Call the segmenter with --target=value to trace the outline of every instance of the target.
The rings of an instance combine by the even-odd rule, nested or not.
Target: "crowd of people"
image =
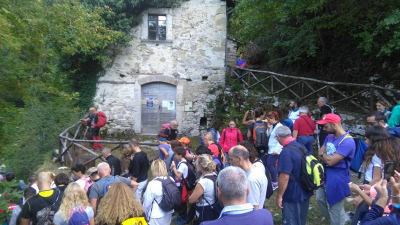
[[[362,156],[362,164],[359,169],[363,181],[358,183],[351,177],[350,165],[358,153],[353,135],[343,127],[341,117],[325,96],[317,99],[319,115],[313,116],[307,106],[291,100],[285,112],[276,107],[269,111],[259,108],[247,111],[241,122],[247,128],[242,132],[232,119],[224,129],[213,128],[203,134],[201,144],[195,148],[191,148],[191,137],[179,137],[178,123],[174,120],[162,127],[158,136],[158,157],[151,161],[141,148],[138,141],[134,139],[124,146],[123,155],[130,159],[126,172],[121,167],[120,159],[114,156],[109,148],[102,146],[103,162],[89,169],[78,163],[71,168],[71,176],[63,173],[55,175],[50,172],[41,172],[30,180],[19,211],[14,211],[9,224],[33,225],[50,224],[94,224],[121,225],[138,224],[167,225],[171,224],[234,225],[250,224],[257,225],[274,225],[273,217],[265,203],[272,200],[281,211],[281,222],[285,225],[307,225],[310,199],[314,194],[322,216],[332,225],[356,224],[367,225],[400,225],[400,143],[397,128],[400,124],[400,101],[391,112],[384,101],[377,101],[377,110],[366,117],[367,126],[365,134],[367,149]],[[345,200],[351,200],[354,206],[351,215],[345,211]]]

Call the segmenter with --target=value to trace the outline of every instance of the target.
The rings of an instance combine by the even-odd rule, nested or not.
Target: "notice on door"
[[[162,101],[162,106],[163,108],[167,108],[167,110],[171,111],[175,110],[175,101],[165,100]]]

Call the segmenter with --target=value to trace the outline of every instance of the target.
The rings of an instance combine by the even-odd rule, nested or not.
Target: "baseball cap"
[[[98,172],[97,167],[92,167],[90,168],[86,171],[87,176],[88,175],[89,176],[93,175],[93,174]]]
[[[179,142],[183,144],[189,144],[190,143],[190,139],[187,137],[183,137],[179,139]]]
[[[330,114],[326,114],[321,120],[317,121],[317,124],[322,125],[326,125],[324,124],[330,123],[337,124],[341,122],[341,120],[340,116],[337,115],[333,113],[328,113]]]

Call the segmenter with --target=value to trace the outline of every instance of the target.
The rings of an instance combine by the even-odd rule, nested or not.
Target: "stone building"
[[[120,50],[112,65],[98,81],[95,99],[95,103],[109,117],[108,132],[113,133],[123,131],[130,131],[143,134],[156,134],[162,124],[176,118],[180,125],[179,130],[185,134],[198,135],[201,126],[207,126],[212,112],[212,105],[220,88],[224,86],[227,27],[226,2],[219,0],[191,0],[185,1],[177,8],[154,8],[143,12],[141,24],[131,30],[132,39],[127,47]]]

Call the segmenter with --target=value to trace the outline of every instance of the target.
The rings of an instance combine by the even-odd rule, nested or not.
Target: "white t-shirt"
[[[277,128],[281,126],[283,126],[279,121],[271,131],[269,135],[268,146],[268,154],[280,154],[280,151],[281,153],[283,147],[282,146],[278,141],[276,138],[276,134],[275,133]]]
[[[253,168],[256,169],[260,169],[258,170],[262,171],[263,174],[265,174],[265,167],[263,163],[261,163],[263,162],[259,160],[259,161],[254,162],[253,164]]]
[[[161,202],[163,193],[162,190],[162,185],[161,181],[155,179],[168,179],[167,177],[157,177],[148,183],[148,184],[144,194],[143,205],[144,210],[147,216],[147,218],[161,218],[167,215],[168,214],[172,214],[174,210],[172,210],[168,212],[164,212],[159,206],[157,202]],[[169,177],[169,179],[173,180],[173,179]]]
[[[266,177],[265,173],[261,173],[259,168],[256,168],[252,167],[249,171],[245,171],[248,179],[249,185],[249,193],[247,197],[247,202],[253,205],[258,205],[259,210],[260,209],[264,207],[264,203],[266,198],[266,194],[268,183],[267,177]]]
[[[215,196],[214,183],[211,179],[203,177],[206,176],[217,175],[214,173],[208,173],[210,174],[206,174],[203,176],[198,180],[198,184],[200,184],[204,190],[203,195],[200,200],[195,204],[198,206],[208,206],[210,203],[211,205],[215,203]],[[208,204],[207,202],[208,200]]]
[[[373,176],[374,170],[373,172],[373,167],[378,167],[380,168],[382,173],[383,173],[383,169],[384,167],[381,159],[375,154],[372,158],[371,162],[370,162],[365,171],[365,175],[364,173],[365,179],[366,181],[370,182],[373,180]]]
[[[54,224],[59,225],[68,225],[68,220],[62,216],[60,211],[57,211],[54,216]],[[85,209],[85,211],[90,221],[94,216],[94,212],[92,207],[88,206]]]
[[[181,159],[183,160],[179,162],[177,166],[177,171],[181,173],[182,173],[182,179],[186,179],[188,175],[188,167],[186,163],[181,163],[183,162],[187,162],[186,159]],[[181,184],[181,180],[177,181],[176,180],[176,184],[179,188]]]

